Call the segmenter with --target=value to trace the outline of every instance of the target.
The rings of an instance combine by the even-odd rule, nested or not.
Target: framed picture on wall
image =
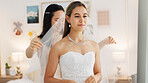
[[[110,26],[110,11],[108,10],[98,10],[97,13],[97,22],[98,26],[106,26],[106,27]]]
[[[39,23],[39,9],[38,5],[34,5],[36,6],[27,6],[27,23],[30,24],[35,23]]]
[[[71,1],[55,1],[45,2],[41,3],[41,22],[44,22],[43,21],[44,13],[47,7],[51,4],[56,4],[60,5],[64,8],[65,12],[67,7],[73,0],[69,0]],[[43,24],[44,23],[42,23],[42,24]]]

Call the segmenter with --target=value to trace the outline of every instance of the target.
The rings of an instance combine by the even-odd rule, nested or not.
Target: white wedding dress
[[[61,55],[59,62],[60,68],[61,66],[62,79],[67,79],[72,80],[78,83],[85,83],[85,81],[89,76],[94,75],[93,68],[94,68],[95,60],[95,53],[92,51],[88,52],[83,55],[81,53],[69,51],[70,52],[68,52],[63,55]]]

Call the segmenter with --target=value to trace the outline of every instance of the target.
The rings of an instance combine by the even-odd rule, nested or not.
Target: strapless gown
[[[81,53],[69,51],[70,52],[68,52],[63,55],[61,55],[59,63],[60,67],[61,67],[62,79],[67,79],[72,80],[78,83],[85,83],[85,81],[89,76],[94,75],[93,68],[94,68],[95,60],[95,53],[93,51],[89,52],[88,52],[83,55]]]

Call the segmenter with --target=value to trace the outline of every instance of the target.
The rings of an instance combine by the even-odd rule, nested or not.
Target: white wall
[[[138,22],[138,0],[103,0],[94,0],[93,5],[94,3],[94,7],[92,8],[95,8],[93,13],[95,26],[94,30],[96,34],[96,37],[98,41],[101,40],[106,37],[110,35],[114,37],[116,39],[117,43],[117,45],[113,45],[107,46],[103,49],[102,48],[101,55],[102,53],[101,57],[103,61],[101,61],[107,65],[107,67],[108,71],[112,70],[110,69],[114,70],[113,64],[111,57],[112,59],[112,52],[117,51],[125,51],[129,57],[129,71],[125,65],[123,67],[124,72],[128,72],[125,74],[129,74],[129,75],[137,73],[137,38],[138,32],[137,34],[138,26],[137,20]],[[102,27],[97,25],[97,17],[96,13],[98,10],[102,10],[105,9],[110,11],[111,25],[108,27]],[[116,72],[108,72],[111,74],[115,73]]]
[[[8,58],[9,60],[8,56],[10,56],[12,52],[16,52],[21,51],[25,52],[25,49],[28,47],[30,39],[29,41],[29,39],[28,32],[30,31],[34,31],[38,33],[40,33],[42,29],[41,28],[41,23],[37,24],[30,24],[32,25],[27,24],[27,20],[26,17],[27,19],[26,11],[27,13],[26,6],[39,5],[40,7],[41,3],[42,2],[49,1],[51,0],[34,0],[36,1],[32,0],[15,0],[11,1],[7,0],[1,0],[0,3],[0,12],[1,10],[0,17],[1,17],[0,21],[1,27],[0,26],[1,34],[2,35],[0,39],[1,39],[1,53],[2,57],[1,55],[2,62],[1,60],[2,70],[2,75],[5,74],[5,63],[9,61]],[[14,27],[12,26],[14,21],[22,21],[23,23],[23,32],[21,36],[15,36],[13,32]]]
[[[128,6],[129,10],[128,12],[126,10],[126,0],[93,0],[93,15],[92,20],[94,24],[94,33],[96,36],[96,40],[99,41],[105,38],[110,35],[114,37],[116,39],[117,43],[117,45],[113,45],[107,46],[102,49],[101,54],[102,62],[108,66],[105,67],[109,70],[110,69],[114,70],[113,67],[114,63],[112,63],[111,54],[115,51],[126,51],[130,56],[130,61],[129,63],[130,69],[129,71],[125,68],[122,69],[124,70],[130,74],[136,73],[137,71],[137,24],[137,9],[136,11],[137,5],[137,0],[134,0],[130,1]],[[33,5],[39,5],[42,3],[40,2],[49,1],[54,1],[52,0],[12,0],[14,1],[8,0],[2,0],[4,1],[0,1],[0,12],[1,10],[0,17],[0,24],[1,44],[1,55],[2,63],[1,61],[2,69],[2,74],[5,74],[5,62],[9,61],[8,60],[8,56],[10,56],[13,51],[25,51],[29,43],[28,32],[33,30],[40,34],[41,30],[41,22],[38,24],[34,25],[30,25],[26,23],[26,6]],[[97,10],[101,10],[100,9],[110,9],[111,23],[110,27],[99,27],[97,24],[97,13],[96,15]],[[13,30],[12,23],[14,21],[20,21],[20,20],[24,22],[23,27],[23,29],[24,33],[19,37],[14,36],[12,30]],[[127,17],[126,11],[128,13],[128,18]],[[113,73],[109,73],[109,74],[113,74],[114,72]]]
[[[23,20],[25,23],[25,11],[26,11],[25,9],[26,1],[24,2],[17,0],[11,1],[5,0],[7,1],[2,0],[4,1],[1,1],[1,6],[0,4],[1,12],[2,12],[1,15],[0,15],[2,19],[0,21],[1,25],[2,23],[1,30],[1,36],[2,34],[1,38],[2,42],[1,40],[1,53],[2,57],[1,55],[2,61],[1,59],[2,63],[1,61],[2,69],[2,75],[5,74],[5,62],[8,62],[8,56],[10,56],[13,51],[25,51],[23,50],[27,47],[29,40],[26,39],[28,38],[24,38],[28,36],[25,33],[27,29],[28,28],[29,30],[29,27],[24,27],[26,26],[24,24],[23,31],[24,31],[22,35],[17,37],[13,35],[13,29],[12,25],[13,21],[18,21]],[[15,4],[18,3],[18,5]]]
[[[105,38],[110,35],[114,37],[116,39],[117,45],[112,45],[106,46],[106,47],[102,49],[101,54],[101,59],[102,64],[106,66],[107,71],[113,71],[111,72],[107,72],[110,74],[115,74],[116,68],[114,65],[113,61],[112,60],[112,52],[121,51],[126,51],[128,52],[127,40],[126,31],[127,33],[126,28],[127,30],[125,20],[126,20],[125,9],[125,4],[124,0],[95,0],[94,3],[94,8],[97,8],[93,10],[96,11],[94,12],[94,16],[97,17],[96,13],[99,10],[104,10],[102,9],[109,10],[110,12],[110,25],[109,27],[105,27],[99,26],[97,24],[97,18],[94,18],[95,22],[95,26],[94,30],[96,34],[96,38],[99,40],[101,40]]]
[[[129,70],[130,74],[136,74],[137,72],[137,59],[138,55],[137,57],[138,45],[138,0],[127,0],[128,2],[128,32],[129,30],[128,34],[129,32],[128,38],[129,36],[128,40],[129,44],[128,42],[129,47],[129,51],[130,57],[129,55],[130,62],[130,66],[129,64],[130,68],[130,72]]]

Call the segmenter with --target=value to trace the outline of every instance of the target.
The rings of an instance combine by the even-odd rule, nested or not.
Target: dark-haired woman
[[[26,49],[26,56],[29,58],[31,58],[33,55],[35,49],[39,49],[43,46],[42,45],[41,41],[40,41],[52,26],[52,25],[56,24],[55,23],[61,16],[62,15],[64,14],[64,10],[62,6],[60,5],[54,4],[49,5],[46,9],[44,14],[43,25],[43,29],[41,34],[37,37],[31,40],[29,47]]]

